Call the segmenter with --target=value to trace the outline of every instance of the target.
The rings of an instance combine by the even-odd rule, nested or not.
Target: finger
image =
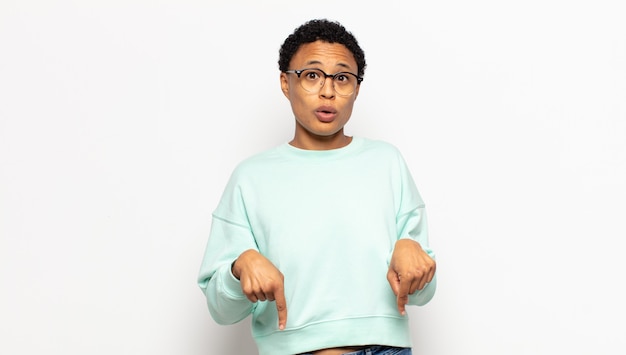
[[[418,290],[422,290],[426,285],[427,283],[431,282],[434,276],[436,264],[434,262],[430,257],[426,255],[423,262],[423,266],[420,272],[418,280]]]
[[[406,315],[406,306],[408,302],[408,295],[400,296],[400,294],[397,298],[397,300],[398,310],[401,315]]]
[[[259,301],[265,301],[266,299],[265,294],[261,287],[257,281],[253,281],[251,285],[251,289],[250,293],[252,293],[258,302]]]
[[[246,296],[250,302],[255,303],[259,300],[258,299],[254,294],[247,294]]]
[[[421,290],[429,283],[431,282],[434,277],[435,273],[435,264],[434,263],[430,264],[429,264],[427,268],[423,274],[420,280],[420,284],[418,289]]]
[[[407,278],[403,278],[402,275],[398,275],[399,281],[399,287],[397,297],[397,303],[400,314],[404,315],[406,314],[405,307],[408,302],[408,296],[411,284],[411,280]]]
[[[436,263],[433,263],[433,265],[430,270],[429,275],[427,282],[431,282],[434,279],[436,271]]]
[[[255,304],[258,300],[257,296],[252,287],[247,281],[242,281],[241,285],[242,291],[249,301]]]
[[[396,272],[395,272],[391,269],[389,269],[387,275],[387,279],[390,285],[393,292],[396,296],[398,295],[399,287],[399,281]]]
[[[266,301],[267,299],[266,294],[262,291],[260,291],[255,294],[258,300],[261,301]]]
[[[420,271],[416,273],[416,277],[414,281],[415,289],[412,291],[415,292],[418,290],[422,290],[425,286],[428,281],[428,271],[427,269],[425,270],[420,270]]]
[[[275,302],[278,314],[279,329],[284,330],[286,326],[287,317],[287,313],[286,300],[284,295],[284,291],[282,287],[279,287],[274,293]]]
[[[423,288],[423,284],[421,288],[420,285],[420,280],[415,280],[410,284],[409,294],[413,294],[419,290],[420,290]]]

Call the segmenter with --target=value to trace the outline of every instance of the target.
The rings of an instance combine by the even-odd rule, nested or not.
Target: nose
[[[334,87],[333,78],[327,78],[324,81],[320,90],[320,96],[327,99],[334,98],[336,93]]]

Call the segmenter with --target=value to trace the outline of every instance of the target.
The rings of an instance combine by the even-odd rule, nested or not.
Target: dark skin
[[[281,89],[290,102],[295,116],[296,126],[294,137],[290,144],[301,149],[322,150],[341,148],[350,143],[352,139],[344,134],[344,127],[351,116],[353,105],[358,95],[360,86],[349,96],[336,95],[331,78],[327,80],[317,93],[306,92],[299,83],[296,75],[281,73],[280,77]],[[251,302],[268,301],[275,302],[278,314],[279,329],[284,331],[287,321],[287,307],[284,292],[284,276],[272,262],[255,250],[248,250],[243,252],[233,264],[232,273],[241,283],[242,291]],[[431,282],[435,274],[436,264],[415,240],[401,239],[395,243],[387,275],[387,279],[397,299],[398,312],[405,316],[409,295],[423,289],[427,283]],[[302,45],[290,61],[290,68],[296,69],[316,67],[327,73],[334,73],[342,71],[357,72],[357,65],[351,52],[341,44],[319,41]],[[314,355],[337,355],[357,349],[352,347],[317,350]]]

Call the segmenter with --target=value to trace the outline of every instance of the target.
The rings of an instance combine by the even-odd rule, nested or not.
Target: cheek
[[[292,107],[297,108],[300,110],[304,110],[308,107],[310,107],[314,105],[312,97],[309,95],[304,95],[301,93],[294,93],[292,90],[292,96],[291,94],[290,99],[292,106]]]
[[[293,98],[291,98],[290,101],[291,109],[296,119],[300,121],[307,118],[308,117],[306,113],[307,111],[307,105],[303,102],[301,98],[297,97]]]
[[[345,104],[342,111],[346,114],[347,118],[352,114],[354,103],[354,99],[353,99],[350,101]]]

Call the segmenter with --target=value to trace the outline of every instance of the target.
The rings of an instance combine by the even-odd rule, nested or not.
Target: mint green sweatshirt
[[[210,235],[197,282],[205,294],[212,317],[218,324],[233,324],[252,314],[252,333],[261,355],[291,355],[323,348],[376,344],[403,347],[412,347],[408,319],[398,313],[396,298],[386,278],[388,266],[395,242],[402,237],[416,240],[429,255],[435,257],[429,246],[424,205],[402,156],[394,146],[384,142],[354,137],[351,143],[343,148],[322,151],[304,150],[284,144],[244,160],[233,172],[213,216]],[[285,330],[279,330],[275,302],[250,302],[243,293],[239,281],[231,274],[231,264],[244,250],[255,249],[270,260],[283,274],[288,316]],[[410,296],[410,305],[424,305],[432,299],[436,286],[436,278],[423,289]]]

